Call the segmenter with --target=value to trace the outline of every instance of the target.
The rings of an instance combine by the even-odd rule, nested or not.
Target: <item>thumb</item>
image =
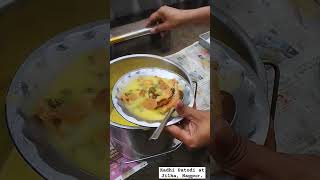
[[[164,23],[159,24],[154,27],[151,31],[152,33],[156,33],[164,31],[167,31],[173,28],[168,23],[164,22]]]
[[[175,108],[178,114],[183,117],[186,118],[193,116],[197,113],[197,110],[194,109],[187,106],[183,104],[181,100],[179,100]]]
[[[176,125],[170,125],[165,128],[167,132],[168,132],[174,137],[182,142],[186,144],[189,140],[189,135],[190,137],[189,133],[182,128]]]

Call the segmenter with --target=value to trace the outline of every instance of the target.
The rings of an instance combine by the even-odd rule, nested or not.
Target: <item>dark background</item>
[[[19,179],[41,179],[22,159],[14,147],[9,137],[5,121],[5,104],[6,92],[15,73],[28,55],[34,50],[51,38],[60,33],[69,30],[76,26],[85,24],[93,21],[109,19],[109,2],[106,0],[92,0],[88,1],[82,0],[17,0],[12,3],[0,8],[0,179],[8,179],[12,180]],[[5,1],[1,0],[0,4]]]

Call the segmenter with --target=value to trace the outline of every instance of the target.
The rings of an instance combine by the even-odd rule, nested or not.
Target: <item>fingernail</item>
[[[183,104],[181,100],[179,100],[176,105],[177,108],[179,108],[183,107]]]

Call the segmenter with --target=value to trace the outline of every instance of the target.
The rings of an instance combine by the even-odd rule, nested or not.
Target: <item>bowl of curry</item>
[[[162,57],[148,54],[136,54],[120,57],[110,61],[110,128],[110,142],[119,152],[129,160],[137,160],[143,158],[148,158],[169,153],[177,149],[181,143],[167,133],[162,133],[157,141],[149,141],[148,139],[159,124],[163,116],[167,112],[167,108],[172,106],[178,99],[182,99],[183,103],[191,107],[194,102],[195,89],[192,85],[192,81],[190,77],[182,67]],[[171,124],[178,123],[182,118],[175,115],[169,123]],[[143,107],[143,112],[139,113]]]
[[[166,113],[177,104],[179,100],[188,105],[192,100],[193,96],[191,84],[181,76],[171,71],[161,68],[141,68],[129,72],[122,76],[117,82],[113,88],[112,95],[112,102],[118,112],[128,121],[141,126],[150,127],[157,127],[165,117]],[[176,114],[173,114],[170,119],[167,125],[171,125],[183,119]]]

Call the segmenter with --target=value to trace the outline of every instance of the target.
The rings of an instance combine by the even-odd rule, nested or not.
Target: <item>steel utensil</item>
[[[138,30],[134,31],[121,35],[113,37],[110,38],[110,41],[111,45],[122,42],[128,40],[132,39],[146,35],[151,34],[151,29],[153,28],[145,28]]]
[[[158,139],[160,135],[167,123],[175,109],[174,107],[172,108],[171,108],[169,112],[167,114],[164,119],[159,126],[154,132],[149,139],[150,140],[156,140]]]

